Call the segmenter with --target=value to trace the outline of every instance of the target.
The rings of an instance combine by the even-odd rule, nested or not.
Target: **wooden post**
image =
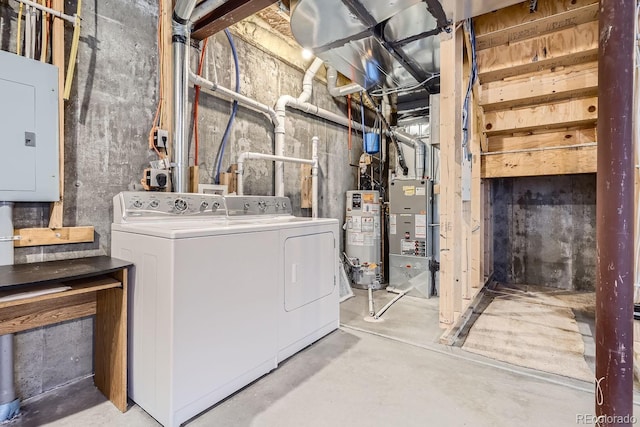
[[[63,97],[65,81],[64,79],[65,71],[64,30],[64,20],[60,18],[54,17],[52,29],[52,64],[58,67],[59,127],[59,169],[60,191],[60,200],[51,204],[51,209],[49,225],[51,229],[63,227],[64,193],[64,151],[65,146],[64,141],[64,102]],[[64,12],[64,0],[52,0],[52,8],[60,12]]]
[[[172,16],[174,5],[174,0],[159,0],[162,7],[162,12],[160,19],[162,30],[160,34],[159,47],[160,55],[159,60],[160,74],[159,78],[161,114],[160,115],[160,128],[168,131],[167,152],[169,159],[172,159],[173,153],[173,103],[171,95],[173,88],[172,49]],[[173,185],[168,185],[166,191],[172,191]]]
[[[441,162],[440,197],[441,206],[440,225],[440,318],[441,326],[446,327],[452,325],[460,314],[462,305],[461,284],[461,217],[462,207],[461,192],[462,120],[461,116],[462,108],[461,88],[462,84],[462,68],[463,42],[462,29],[441,34],[441,68],[448,71],[441,75],[441,112],[440,116]]]

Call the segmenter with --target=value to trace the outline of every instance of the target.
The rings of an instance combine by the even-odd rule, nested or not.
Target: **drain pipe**
[[[312,92],[313,84],[313,80],[319,69],[322,65],[324,61],[320,58],[316,57],[312,63],[306,71],[303,80],[303,90],[299,97],[298,96],[298,101],[302,103],[306,102],[310,99]]]
[[[312,218],[318,218],[318,174],[319,164],[318,149],[319,137],[313,135],[312,140],[312,200]]]
[[[422,179],[424,176],[424,170],[426,147],[425,143],[402,132],[397,130],[387,131],[387,136],[391,137],[395,137],[397,141],[403,144],[414,148],[414,164],[416,175],[416,179]]]
[[[364,91],[364,90],[358,83],[353,83],[338,87],[337,82],[338,73],[336,69],[330,66],[327,66],[327,87],[331,96],[336,97],[340,97],[359,92]]]
[[[19,412],[20,406],[20,401],[16,397],[14,382],[13,337],[13,333],[0,336],[0,423],[14,417]],[[12,265],[14,262],[14,245],[12,237],[14,234],[12,216],[13,206],[13,202],[0,202],[0,234],[3,238],[0,241],[0,265]]]

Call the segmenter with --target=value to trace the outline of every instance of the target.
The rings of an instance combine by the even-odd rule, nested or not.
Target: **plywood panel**
[[[535,14],[537,19],[509,27],[505,27],[500,29],[477,36],[476,41],[478,50],[486,49],[509,43],[520,41],[589,22],[596,21],[598,17],[598,3],[593,4],[570,10],[560,12],[549,16],[539,17],[539,14]]]
[[[566,148],[499,154],[487,154],[482,157],[482,178],[494,178],[567,174],[590,173],[596,172],[597,146]]]
[[[529,75],[525,78],[491,82],[482,85],[480,93],[480,103],[486,111],[511,108],[551,102],[571,98],[597,95],[598,81],[598,62],[588,62],[590,63],[567,67],[552,71],[547,70]]]
[[[488,136],[499,134],[522,132],[538,129],[551,129],[563,127],[595,125],[598,114],[598,101],[596,97],[576,99],[526,108],[489,112],[485,114],[484,130]]]
[[[504,46],[500,46],[477,52],[480,83],[499,80],[504,78],[538,70],[549,69],[554,67],[572,65],[596,60],[598,48],[598,22],[590,22],[560,31]]]
[[[529,8],[530,3],[526,1],[474,18],[475,31],[478,36],[482,35],[527,23],[556,15],[595,4],[598,4],[598,0],[538,0],[536,10],[532,13]]]

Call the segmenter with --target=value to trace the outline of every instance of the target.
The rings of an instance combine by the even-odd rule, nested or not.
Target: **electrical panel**
[[[29,59],[4,51],[0,51],[0,114],[0,141],[5,161],[0,169],[0,201],[25,202],[39,202],[58,201],[60,196],[59,155],[58,68],[52,65]]]

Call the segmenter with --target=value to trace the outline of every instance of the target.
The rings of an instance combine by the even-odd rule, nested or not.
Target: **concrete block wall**
[[[570,290],[594,291],[596,272],[596,244],[595,240],[596,214],[596,174],[578,174],[557,176],[493,179],[494,215],[494,259],[495,279],[507,283],[541,285]]]
[[[136,189],[142,176],[142,171],[156,155],[147,149],[147,137],[157,103],[158,87],[156,27],[158,10],[156,0],[95,0],[83,2],[83,26],[71,99],[65,105],[65,203],[64,222],[66,226],[94,225],[95,243],[86,244],[16,249],[16,263],[23,263],[106,254],[110,254],[110,228],[112,221],[112,197],[120,191]],[[16,334],[16,383],[19,398],[26,399],[93,373],[93,318],[88,318]],[[297,112],[287,111],[287,155],[311,157],[311,136],[320,136],[320,215],[344,219],[344,193],[356,183],[355,171],[347,166],[347,130]],[[299,95],[303,73],[259,51],[240,40],[236,40],[242,74],[242,92],[272,106],[280,94]],[[200,182],[211,183],[212,166],[231,108],[229,101],[202,93],[200,108],[201,149]],[[262,114],[240,107],[224,160],[225,169],[244,150],[273,152],[273,127]],[[245,177],[246,194],[273,194],[272,165],[250,161]],[[219,83],[233,88],[232,58],[225,36],[219,33],[208,42],[216,60]],[[16,205],[14,219],[16,228],[48,226],[49,204],[24,203]],[[17,8],[16,2],[0,2],[0,49],[15,52]],[[288,164],[285,168],[285,192],[291,198],[297,215],[311,215],[308,211],[299,209],[299,166]],[[323,86],[316,81],[311,102],[334,111],[344,111],[344,107],[331,98]],[[75,0],[65,2],[66,12],[72,14],[76,7]],[[67,27],[67,40],[71,40],[71,28]]]

